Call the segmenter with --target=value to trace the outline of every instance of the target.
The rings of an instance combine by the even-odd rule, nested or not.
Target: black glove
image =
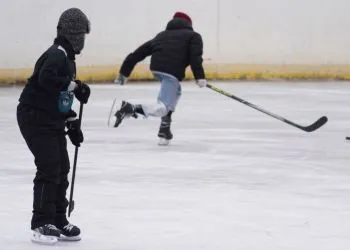
[[[68,130],[67,133],[73,145],[77,147],[80,147],[80,145],[84,140],[83,134],[80,128],[79,127],[79,120],[77,119],[73,120],[69,120],[66,122],[66,126]]]
[[[70,110],[70,111],[66,113],[62,113],[63,118],[66,122],[70,120],[74,120],[77,116],[76,112],[72,110]]]
[[[75,82],[77,85],[73,91],[75,96],[78,100],[84,104],[86,104],[87,103],[91,92],[89,86],[87,84],[83,83],[79,80],[75,80]]]

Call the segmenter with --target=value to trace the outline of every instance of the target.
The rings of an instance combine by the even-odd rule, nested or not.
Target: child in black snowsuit
[[[29,79],[20,97],[17,109],[17,120],[21,133],[34,157],[37,170],[34,180],[34,190],[33,213],[30,227],[33,231],[33,241],[49,244],[54,244],[60,237],[69,240],[80,240],[80,228],[69,223],[66,217],[66,211],[68,204],[66,197],[66,191],[68,187],[68,176],[70,165],[67,149],[66,132],[74,145],[79,147],[83,140],[83,134],[81,130],[75,113],[71,108],[74,96],[82,103],[87,103],[90,93],[89,86],[75,79],[76,74],[75,55],[80,53],[84,46],[85,35],[90,32],[90,24],[85,14],[77,8],[71,8],[62,13],[57,26],[57,35],[53,45],[42,54],[36,63],[33,74]]]

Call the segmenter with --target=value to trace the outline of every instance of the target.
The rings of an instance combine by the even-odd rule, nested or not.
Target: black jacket
[[[75,56],[72,47],[64,37],[57,37],[52,45],[49,49],[45,51],[37,61],[32,75],[28,80],[28,82],[23,90],[19,100],[20,103],[31,107],[45,111],[49,115],[54,118],[61,118],[64,116],[60,112],[58,106],[58,99],[61,91],[66,91],[71,81],[74,80],[76,73]],[[65,51],[58,48],[61,45]]]
[[[150,70],[167,73],[176,77],[180,81],[184,78],[186,67],[190,65],[195,78],[196,79],[205,79],[205,75],[202,64],[203,44],[200,34],[194,32],[191,25],[183,19],[172,19],[167,25],[166,30],[159,33],[156,37],[142,45],[133,52],[127,56],[122,65],[120,72],[124,76],[128,77],[135,66],[139,62],[151,55],[151,61]]]

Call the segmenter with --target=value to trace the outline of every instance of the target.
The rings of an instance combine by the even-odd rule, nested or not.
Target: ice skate
[[[122,103],[121,108],[117,111],[116,111],[115,115],[116,119],[114,125],[114,127],[118,127],[123,120],[124,118],[132,116],[132,117],[136,118],[138,117],[136,113],[135,114],[135,109],[134,105],[131,104],[125,101],[122,101]]]
[[[32,239],[31,237],[32,242],[45,245],[53,245],[57,243],[58,239],[60,236],[60,230],[56,228],[56,226],[50,224],[46,224],[46,225],[36,228],[32,230]]]
[[[70,223],[67,224],[67,225],[58,228],[60,232],[60,236],[58,239],[58,240],[63,241],[79,241],[81,240],[80,233],[80,229],[76,226]]]
[[[158,134],[159,139],[158,144],[158,145],[163,146],[169,145],[170,141],[173,137],[173,135],[170,130],[171,120],[171,118],[167,116],[163,117],[162,118],[162,119]]]

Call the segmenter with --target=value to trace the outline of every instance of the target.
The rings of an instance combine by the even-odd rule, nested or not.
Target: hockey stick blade
[[[307,132],[312,132],[318,129],[324,125],[326,122],[327,124],[328,118],[326,116],[322,116],[322,117],[317,120],[317,121],[310,125],[305,127],[301,126],[296,126],[299,128]]]

